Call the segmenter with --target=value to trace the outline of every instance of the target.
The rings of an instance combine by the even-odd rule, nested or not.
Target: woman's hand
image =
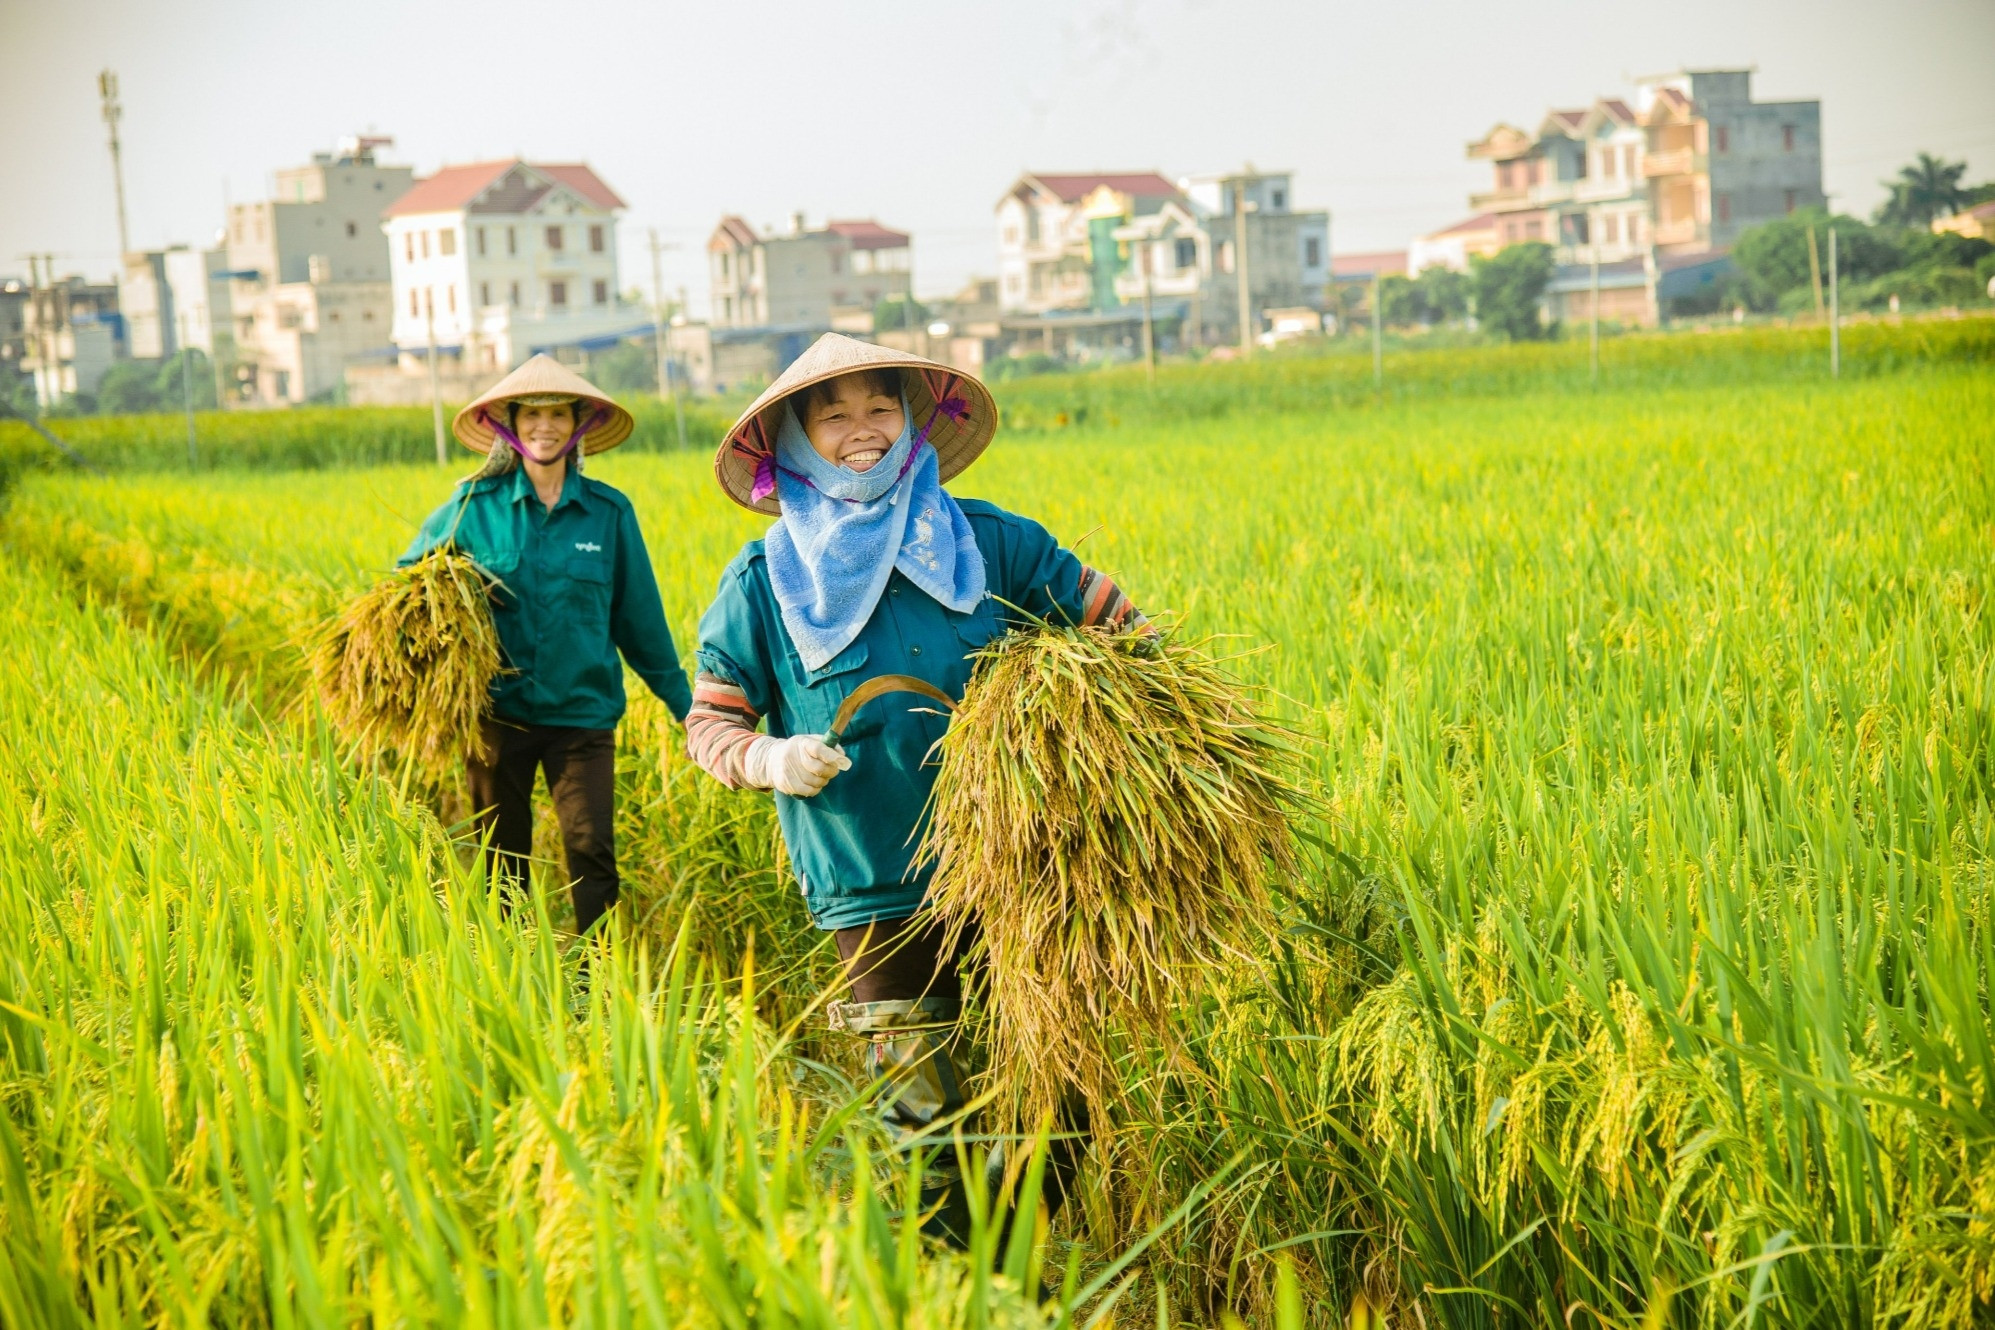
[[[757,737],[749,747],[742,762],[744,783],[755,788],[773,789],[790,796],[802,798],[815,796],[837,772],[851,769],[851,760],[840,748],[829,746],[817,735],[805,734],[779,739],[765,735]]]

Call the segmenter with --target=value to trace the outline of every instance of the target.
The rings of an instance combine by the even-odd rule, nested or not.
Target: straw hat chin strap
[[[518,465],[521,458],[540,461],[528,452],[515,433],[503,422],[482,408],[478,412],[478,419],[491,428],[497,438],[506,441],[511,450],[503,453],[495,446],[488,451],[486,462],[473,479],[510,473]],[[585,435],[605,422],[609,417],[608,409],[599,406],[591,415],[577,425],[562,448],[549,464],[573,453],[577,469],[581,469],[582,454],[577,447]]]

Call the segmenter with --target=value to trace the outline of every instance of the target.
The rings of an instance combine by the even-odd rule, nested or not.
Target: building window
[[[1196,239],[1186,237],[1175,239],[1174,246],[1175,267],[1180,270],[1194,267],[1197,261]]]
[[[1321,237],[1311,236],[1304,239],[1304,266],[1308,268],[1315,268],[1321,266]],[[1179,242],[1184,244],[1189,242]],[[1183,264],[1179,266],[1189,266]]]
[[[1715,140],[1714,151],[1719,154],[1727,154],[1729,150],[1729,131],[1727,126],[1714,127],[1714,136]]]
[[[1620,240],[1619,231],[1620,220],[1618,215],[1610,213],[1603,216],[1602,238],[1605,243],[1616,243]]]
[[[1798,191],[1794,189],[1786,189],[1784,193],[1784,212],[1789,213],[1795,212],[1798,202]]]
[[[405,233],[405,258],[412,263],[415,258],[415,233],[413,231]]]
[[[1279,188],[1271,191],[1271,210],[1281,211],[1285,206],[1285,191]]]
[[[567,285],[565,281],[551,281],[549,285],[549,302],[552,306],[565,308],[567,301]]]
[[[1731,201],[1729,195],[1720,193],[1716,197],[1717,220],[1722,223],[1731,221]]]
[[[409,310],[411,317],[420,317],[421,312],[420,297],[417,289],[411,288],[409,292]]]
[[[474,229],[475,252],[480,258],[487,255],[487,243],[486,228],[481,226]]]
[[[1782,126],[1783,152],[1789,152],[1795,151],[1796,129],[1792,124]]]
[[[590,225],[589,230],[589,248],[591,253],[600,253],[604,251],[605,243],[604,228],[600,225]]]
[[[479,290],[480,292],[480,306],[488,306],[491,304],[490,285],[488,281],[481,281]]]
[[[446,288],[447,304],[448,313],[455,314],[457,311],[457,303],[455,297],[455,288],[454,283]]]
[[[723,251],[718,257],[718,264],[720,276],[724,280],[730,280],[730,255]]]
[[[513,281],[509,283],[508,302],[510,307],[517,308],[520,304],[520,289],[518,281]]]
[[[600,306],[608,304],[608,282],[603,279],[595,279],[592,288],[593,303]]]
[[[1636,145],[1628,144],[1623,147],[1624,175],[1631,180],[1638,175],[1637,162],[1638,149]]]
[[[723,322],[731,322],[733,313],[733,297],[724,295],[721,300]]]
[[[558,225],[550,225],[545,227],[545,245],[550,251],[559,252],[563,249],[563,228]]]
[[[427,259],[430,255],[430,234],[427,230],[419,233],[419,247],[422,258]]]
[[[827,253],[828,272],[833,275],[841,273],[841,255],[835,251]],[[865,252],[861,251],[853,255],[853,268],[855,272],[862,271],[862,264],[865,257]]]
[[[444,256],[454,255],[456,251],[456,234],[454,229],[446,228],[438,232],[439,253]]]
[[[352,238],[357,236],[358,227],[356,223],[350,220],[345,223],[345,231],[348,238]]]
[[[506,227],[506,249],[509,256],[517,254],[517,232],[515,227],[510,226]]]

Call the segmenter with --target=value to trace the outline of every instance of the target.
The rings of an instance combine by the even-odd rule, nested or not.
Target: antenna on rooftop
[[[109,130],[109,146],[114,176],[121,264],[126,253],[130,252],[125,196],[122,177],[121,150],[118,126],[122,117],[117,74],[108,68],[100,72],[98,80],[103,118]]]

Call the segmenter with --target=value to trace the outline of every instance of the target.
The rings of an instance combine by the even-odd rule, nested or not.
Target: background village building
[[[536,352],[582,354],[652,330],[652,312],[624,302],[619,291],[616,227],[624,202],[586,165],[505,160],[445,168],[417,183],[385,209],[379,227],[385,237],[391,280],[393,365],[355,366],[347,376],[350,398],[375,402],[427,400],[429,349],[435,343],[446,396],[471,395]]]
[[[231,207],[225,235],[240,398],[270,404],[294,403],[332,395],[340,386],[349,360],[380,353],[388,345],[391,314],[388,247],[379,227],[383,209],[408,189],[414,175],[410,167],[379,164],[374,153],[392,139],[358,137],[343,139],[336,152],[315,154],[311,165],[278,172],[274,198]]]
[[[25,302],[19,307],[21,349],[20,370],[31,378],[38,406],[45,411],[69,397],[95,394],[107,372],[125,354],[125,332],[115,284],[89,282],[80,275],[54,280],[52,272],[43,272],[32,262]]]
[[[838,327],[841,331],[871,332],[873,313],[882,301],[909,299],[912,294],[911,237],[870,220],[831,220],[819,229],[807,229],[803,213],[796,213],[787,233],[758,234],[739,216],[724,217],[708,241],[712,322],[719,328],[777,328],[819,332]]]
[[[234,339],[229,261],[226,249],[196,250],[184,245],[124,255],[119,305],[126,325],[128,355],[134,359],[154,360],[173,357],[184,346],[196,348],[213,359],[232,360]]]
[[[1496,213],[1484,212],[1427,235],[1414,238],[1407,252],[1406,273],[1414,277],[1427,268],[1443,267],[1463,272],[1468,271],[1474,258],[1492,256],[1504,247]]]
[[[1173,183],[1153,171],[1068,176],[1032,172],[1020,177],[997,205],[1000,265],[998,300],[1019,346],[1059,353],[1061,334],[1080,346],[1133,337],[1147,286],[1153,320],[1196,342],[1238,339],[1237,233],[1245,231],[1251,308],[1259,325],[1269,307],[1320,309],[1329,275],[1329,220],[1326,211],[1295,211],[1290,174],[1252,172],[1190,176]],[[1235,197],[1246,206],[1244,217],[1235,219]]]

